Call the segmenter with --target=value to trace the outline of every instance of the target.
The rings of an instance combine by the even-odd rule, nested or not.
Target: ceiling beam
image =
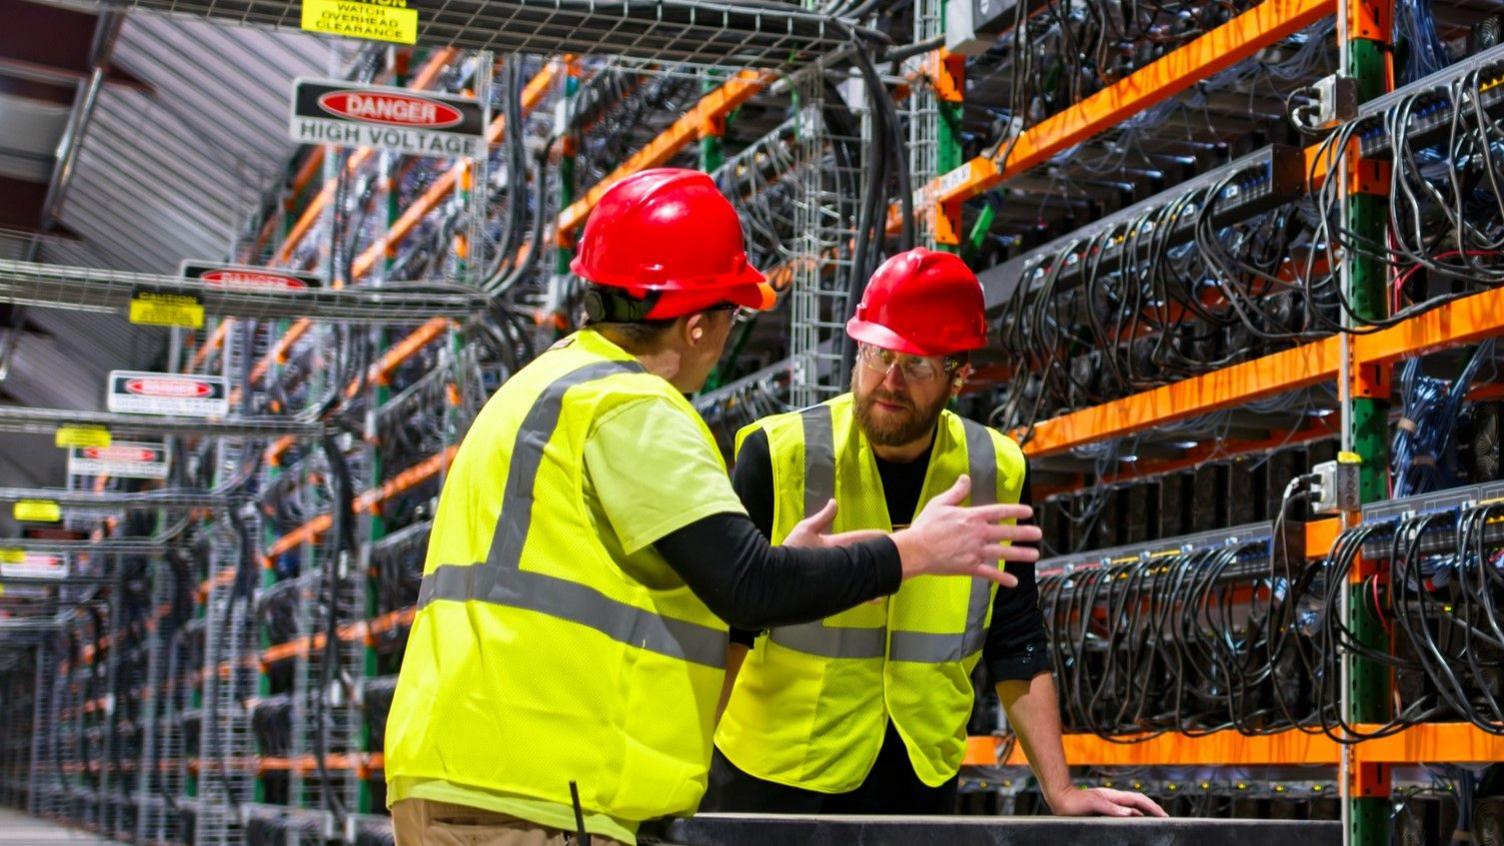
[[[0,19],[6,22],[0,29],[0,75],[42,84],[73,86],[89,77],[92,71],[91,56],[100,17],[95,14],[22,0],[0,0]],[[105,84],[125,86],[146,92],[153,90],[140,79],[120,69],[110,69],[104,79]]]

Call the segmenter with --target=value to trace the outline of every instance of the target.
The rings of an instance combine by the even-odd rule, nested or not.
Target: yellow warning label
[[[62,426],[57,429],[55,435],[55,445],[60,448],[81,447],[108,447],[111,443],[111,436],[108,429],[98,426]]]
[[[418,10],[409,8],[404,0],[377,0],[373,2],[351,2],[347,0],[302,0],[301,25],[302,30],[346,37],[410,44],[416,43],[418,18]]]
[[[204,325],[204,307],[201,299],[195,295],[151,290],[138,290],[133,292],[129,307],[129,321],[135,324],[199,329]]]
[[[9,564],[19,564],[24,563],[26,556],[25,551],[21,549],[11,548],[0,549],[0,563]]]
[[[47,500],[18,500],[13,507],[13,518],[18,521],[39,522],[60,522],[62,515],[60,505],[57,501]]]

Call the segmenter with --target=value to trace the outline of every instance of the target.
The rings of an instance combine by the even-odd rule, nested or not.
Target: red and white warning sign
[[[210,286],[245,290],[299,290],[322,287],[323,279],[313,274],[272,268],[219,263],[207,261],[184,261],[179,272],[183,277],[200,281]]]
[[[117,478],[166,479],[168,475],[169,459],[167,448],[160,443],[115,441],[110,446],[74,447],[69,451],[68,470],[69,475],[97,476],[106,475]]]
[[[33,552],[26,552],[14,563],[0,563],[0,577],[25,578],[64,578],[67,574],[64,558],[58,555]]]
[[[484,109],[476,99],[393,87],[361,85],[343,81],[299,78],[294,83],[289,131],[292,140],[308,144],[327,143],[345,146],[372,147],[409,155],[473,158],[480,155],[485,125]]]
[[[110,412],[211,417],[225,417],[228,413],[228,381],[222,377],[134,371],[111,371],[108,382],[107,407]]]

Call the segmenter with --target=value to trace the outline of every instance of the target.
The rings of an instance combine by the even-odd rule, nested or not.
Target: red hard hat
[[[983,290],[976,276],[957,255],[920,248],[905,251],[888,258],[874,273],[852,318],[847,324],[847,334],[857,341],[907,354],[927,356],[950,355],[981,348],[988,342]]]
[[[727,302],[761,310],[772,309],[777,297],[760,272],[748,264],[740,221],[734,208],[706,173],[687,169],[665,168],[641,171],[610,186],[588,218],[570,269],[595,284],[622,289],[639,299],[659,291],[661,296],[646,318],[668,319]]]

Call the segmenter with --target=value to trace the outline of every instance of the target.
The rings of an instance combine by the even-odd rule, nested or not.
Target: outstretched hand
[[[1008,588],[1017,585],[1016,577],[997,567],[997,561],[1031,563],[1038,559],[1038,550],[1013,544],[1038,542],[1043,534],[1036,526],[1003,525],[1002,520],[1029,520],[1033,512],[1029,506],[1020,504],[960,505],[972,491],[970,477],[962,474],[951,488],[929,501],[908,529],[894,536],[904,560],[905,577],[929,574],[984,577]]]
[[[860,530],[837,533],[829,533],[837,512],[837,504],[835,499],[830,499],[820,511],[799,522],[791,532],[783,539],[783,545],[802,548],[828,548],[841,547],[867,540],[883,537],[886,533],[879,530]]]

